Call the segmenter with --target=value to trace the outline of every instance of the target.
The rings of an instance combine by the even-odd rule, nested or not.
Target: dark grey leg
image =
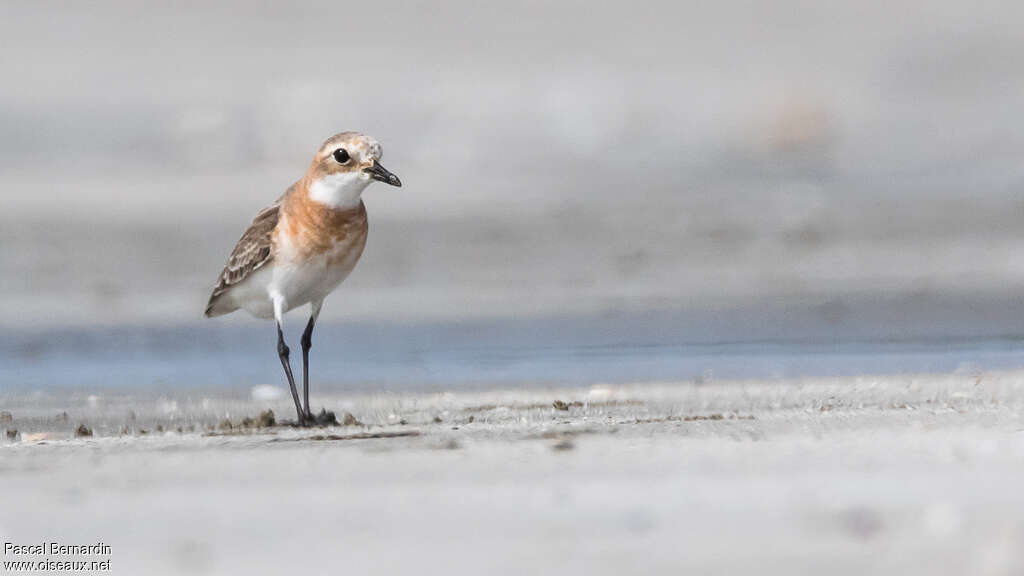
[[[313,416],[310,409],[309,398],[309,351],[311,347],[311,336],[315,322],[315,316],[311,316],[301,338],[301,343],[303,359],[303,395],[305,411],[306,416],[311,419]]]
[[[278,340],[277,349],[281,363],[285,371],[296,408],[298,417],[298,423],[303,426],[306,421],[299,398],[289,360],[290,351],[284,340],[283,333],[280,324],[277,324]]]

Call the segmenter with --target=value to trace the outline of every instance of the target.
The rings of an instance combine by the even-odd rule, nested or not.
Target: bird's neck
[[[286,234],[292,235],[301,234],[309,241],[327,246],[333,243],[339,235],[346,235],[361,230],[365,233],[367,218],[366,210],[361,200],[356,199],[356,203],[352,208],[346,209],[333,208],[311,199],[308,193],[297,193],[301,190],[291,189],[281,204],[281,225]]]
[[[308,183],[305,187],[309,200],[335,210],[351,210],[359,207],[361,203],[361,194],[371,181],[358,172],[346,172],[342,173],[329,174],[312,177],[307,176]]]

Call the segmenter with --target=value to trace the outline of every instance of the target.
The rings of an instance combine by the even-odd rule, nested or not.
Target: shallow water
[[[717,379],[764,379],[916,373],[976,372],[1024,368],[1024,344],[1015,337],[969,334],[908,334],[902,338],[877,330],[836,329],[821,323],[801,323],[791,319],[769,331],[750,328],[772,315],[751,313],[746,324],[731,325],[738,313],[723,312],[710,324],[689,313],[665,313],[529,319],[505,319],[459,323],[327,323],[316,330],[311,357],[314,390],[353,391],[430,391],[456,389],[489,389],[513,386],[582,386],[591,384],[666,381],[712,383]],[[245,392],[258,385],[282,386],[284,381],[275,351],[275,331],[269,322],[208,322],[188,325],[82,328],[39,331],[9,330],[0,337],[0,387],[9,391],[143,389],[165,394],[198,389],[227,394]],[[301,365],[297,332],[301,324],[293,321],[288,336],[295,370]]]

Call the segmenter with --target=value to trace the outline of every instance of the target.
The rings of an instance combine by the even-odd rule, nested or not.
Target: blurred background
[[[893,342],[914,342],[907,354],[931,358],[907,369],[962,366],[948,351],[979,346],[1016,366],[1015,340],[1024,334],[1024,162],[1024,31],[1017,3],[931,2],[821,2],[617,3],[338,2],[173,4],[3,3],[0,14],[0,297],[0,383],[35,385],[84,381],[247,383],[276,381],[272,328],[240,317],[202,322],[203,306],[223,262],[251,217],[303,174],[314,151],[333,132],[359,129],[384,143],[384,165],[403,178],[404,188],[371,187],[364,196],[372,220],[369,244],[355,273],[325,305],[324,341],[340,354],[321,360],[329,380],[356,382],[500,378],[506,381],[688,377],[720,369],[721,344],[760,343],[751,373],[774,375],[838,366],[853,352]]]

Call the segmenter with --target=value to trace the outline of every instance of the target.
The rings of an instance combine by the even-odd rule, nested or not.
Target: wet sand
[[[375,573],[602,574],[647,573],[1013,574],[1024,570],[1024,434],[1024,372],[964,373],[935,376],[902,376],[795,381],[751,381],[428,394],[383,394],[321,398],[342,417],[348,411],[358,423],[327,428],[238,427],[242,420],[270,407],[282,418],[289,416],[287,399],[95,397],[56,414],[52,403],[5,398],[11,419],[0,426],[19,429],[18,438],[0,445],[0,539],[17,543],[109,544],[114,574],[180,574]],[[72,436],[82,422],[94,432],[90,438]]]

